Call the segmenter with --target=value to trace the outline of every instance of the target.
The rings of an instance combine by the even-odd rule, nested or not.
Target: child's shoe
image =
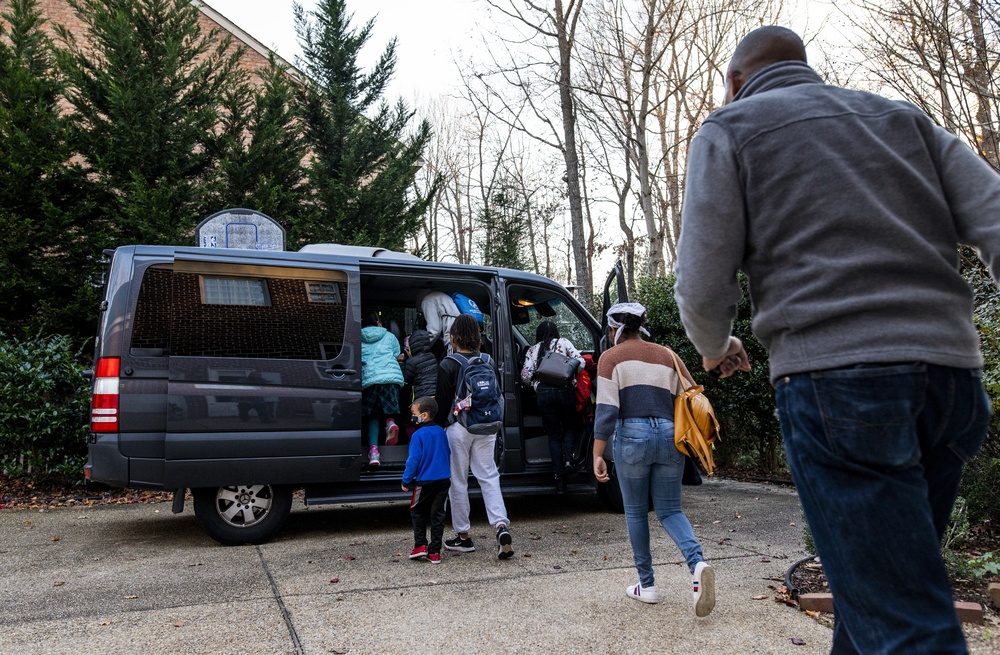
[[[392,418],[388,418],[386,421],[386,435],[385,446],[393,446],[397,444],[398,440],[398,427]]]
[[[439,553],[430,553],[427,557],[432,564],[441,564],[441,557]]]
[[[426,546],[424,544],[413,549],[409,555],[409,559],[418,559],[427,558],[428,555]]]
[[[371,446],[369,452],[369,466],[376,467],[380,465],[380,453],[377,446]]]
[[[694,609],[697,617],[704,617],[709,615],[715,606],[714,571],[706,562],[702,561],[696,565],[693,575],[693,593]]]

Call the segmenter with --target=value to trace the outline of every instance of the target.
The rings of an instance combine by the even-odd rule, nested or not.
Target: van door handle
[[[350,375],[356,375],[357,371],[353,369],[330,368],[323,371],[329,375],[339,376]]]

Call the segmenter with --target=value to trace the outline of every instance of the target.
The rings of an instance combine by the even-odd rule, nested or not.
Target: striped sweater
[[[598,363],[597,394],[594,434],[596,440],[607,441],[614,433],[619,419],[648,417],[673,419],[674,396],[686,386],[675,369],[670,349],[657,344],[636,339],[621,342],[602,354]],[[691,384],[691,377],[682,361],[680,374]]]

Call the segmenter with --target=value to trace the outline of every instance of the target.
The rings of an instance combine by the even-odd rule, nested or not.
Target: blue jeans
[[[619,420],[614,441],[614,464],[622,493],[626,523],[636,568],[642,587],[653,587],[655,583],[650,544],[648,505],[651,494],[656,516],[666,532],[682,552],[689,569],[693,571],[698,562],[703,561],[702,548],[696,539],[691,525],[681,508],[681,483],[684,467],[684,457],[674,445],[673,421],[660,418],[643,418]]]
[[[548,438],[549,448],[556,478],[561,478],[564,473],[564,462],[573,459],[573,451],[576,444],[576,427],[579,422],[579,417],[575,410],[576,399],[574,386],[558,387],[539,382],[536,391],[539,409]]]
[[[978,371],[915,363],[837,368],[781,378],[776,385],[776,403],[789,464],[819,556],[834,598],[835,620],[833,655],[889,653],[966,653],[963,633],[954,609],[949,579],[939,549],[957,492],[963,465],[980,449],[990,417],[990,407]]]

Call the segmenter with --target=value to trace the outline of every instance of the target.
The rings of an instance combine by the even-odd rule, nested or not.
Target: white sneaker
[[[658,594],[655,586],[645,588],[641,586],[641,583],[636,585],[630,586],[626,589],[626,594],[630,597],[645,603],[653,604],[658,603]]]
[[[703,561],[696,565],[693,575],[693,596],[694,610],[697,617],[704,617],[709,615],[715,606],[714,571],[710,565]]]

